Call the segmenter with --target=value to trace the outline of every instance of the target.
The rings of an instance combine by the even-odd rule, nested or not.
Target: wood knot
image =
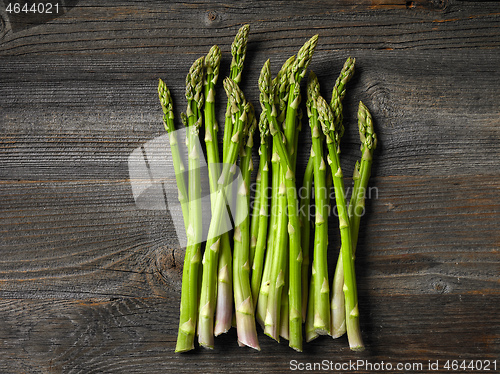
[[[411,9],[416,8],[416,3],[413,1],[406,1],[406,7],[407,9]]]
[[[205,17],[205,23],[208,25],[213,25],[217,23],[221,20],[219,13],[213,10],[209,10],[211,11],[206,12]]]
[[[431,283],[432,289],[435,292],[433,293],[443,294],[448,293],[451,291],[451,287],[448,283],[443,281],[444,280],[439,279]]]
[[[160,280],[170,288],[179,291],[181,290],[181,286],[183,267],[182,260],[184,256],[183,250],[181,249],[176,250],[175,248],[161,247],[158,252],[156,260],[154,264],[154,272],[159,276]]]
[[[447,0],[432,0],[433,8],[437,10],[445,10],[448,6],[449,1]]]
[[[446,9],[447,8],[449,4],[449,0],[407,0],[405,4],[406,5],[406,9],[413,9],[417,8],[421,10],[441,11]]]

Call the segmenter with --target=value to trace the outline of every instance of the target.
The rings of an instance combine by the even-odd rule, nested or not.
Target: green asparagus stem
[[[261,202],[259,197],[261,180],[261,173],[260,166],[256,176],[255,185],[255,192],[253,202],[251,209],[250,237],[249,265],[253,270],[253,264],[257,243],[260,219],[259,218],[260,202]],[[257,300],[254,298],[255,302]]]
[[[244,61],[246,56],[246,52],[248,39],[249,26],[248,24],[241,27],[237,33],[231,47],[232,60],[230,68],[230,73],[229,78],[238,84],[241,82],[241,74],[243,69]],[[230,113],[229,102],[228,102],[226,111],[225,126],[223,143],[224,145],[229,144],[232,131],[232,122],[230,118],[228,118],[228,113]],[[226,131],[227,127],[230,131]]]
[[[359,227],[361,216],[364,214],[366,193],[368,183],[371,173],[371,168],[373,160],[373,153],[376,148],[378,140],[373,127],[373,121],[370,113],[367,107],[360,101],[358,112],[358,124],[361,143],[361,151],[362,155],[361,159],[359,177],[359,184],[355,191],[356,191],[356,198],[352,215],[352,233],[353,251],[355,251],[357,243],[359,231]]]
[[[345,317],[345,304],[343,288],[344,282],[344,276],[342,256],[342,251],[338,258],[332,285],[331,315],[332,327],[332,337],[337,338],[341,336],[346,332]],[[342,123],[343,116],[342,111],[343,107],[342,102],[346,92],[345,86],[352,77],[354,73],[355,65],[355,59],[350,57],[346,60],[332,91],[332,98],[330,104],[333,114],[333,127],[338,128],[336,142],[338,145],[344,130]]]
[[[309,273],[310,257],[309,253],[311,225],[310,222],[310,204],[312,188],[314,164],[313,163],[313,153],[311,147],[311,153],[304,173],[300,205],[301,237],[302,244],[301,245],[303,253],[302,272],[302,312],[303,322],[306,322],[309,286]]]
[[[206,314],[199,316],[199,344],[206,347],[213,347],[213,336],[227,331],[230,327],[220,321],[230,321],[230,317],[224,314],[225,309],[229,309],[229,315],[232,309],[217,303],[226,300],[232,301],[232,292],[231,283],[225,275],[227,268],[222,273],[220,278],[217,274],[219,259],[218,254],[223,246],[230,249],[229,235],[225,233],[220,236],[221,241],[217,244],[218,249],[213,256],[203,256],[207,261],[203,261],[203,271],[200,300],[200,305],[210,305],[211,307],[205,310]],[[204,117],[205,121],[205,141],[207,153],[212,214],[215,214],[216,192],[219,187],[218,182],[220,175],[220,161],[217,143],[217,123],[215,113],[215,85],[218,78],[221,54],[220,49],[215,44],[205,58],[204,65],[206,70],[204,83],[205,95]],[[214,328],[213,323],[214,314],[215,310],[219,311]],[[218,283],[220,295],[217,299],[217,287]]]
[[[351,234],[353,257],[356,250],[358,238],[360,221],[361,217],[364,213],[366,191],[371,172],[371,168],[373,153],[377,144],[377,138],[374,132],[372,119],[368,110],[364,104],[360,101],[358,113],[358,121],[360,137],[362,143],[361,148],[362,157],[361,163],[357,162],[354,171],[353,179],[354,185],[348,209],[349,218],[351,223]],[[342,289],[344,284],[344,273],[342,263],[342,255],[340,253],[335,274],[334,287],[338,288],[337,292],[340,296],[335,304],[339,308],[344,309],[344,298],[342,293]],[[345,319],[345,313],[333,313],[332,309],[332,315],[336,315],[338,319],[343,318],[337,324],[336,335],[333,337],[338,337],[342,335],[346,332]],[[332,307],[333,307],[335,299],[332,299]]]
[[[341,137],[343,134],[343,128],[342,124],[343,120],[343,106],[342,102],[345,96],[346,92],[345,85],[350,81],[354,74],[355,70],[355,58],[348,57],[344,64],[342,69],[340,73],[332,90],[332,96],[330,106],[333,112],[334,116],[334,120],[335,126],[339,126],[339,136]]]
[[[164,115],[163,116],[164,126],[170,138],[170,146],[178,190],[178,198],[181,205],[186,232],[189,225],[189,214],[188,197],[185,178],[184,175],[185,168],[179,151],[177,135],[175,131],[174,120],[173,105],[170,92],[165,83],[159,78],[158,92],[160,101]]]
[[[314,301],[315,275],[315,265],[313,259],[311,278],[309,284],[309,289],[306,318],[305,325],[306,342],[310,342],[320,336],[316,331],[314,325],[315,308]]]
[[[257,335],[255,323],[254,309],[251,291],[250,282],[249,249],[250,245],[249,228],[249,224],[250,220],[248,212],[249,202],[250,176],[253,168],[251,155],[253,144],[253,134],[257,126],[257,122],[251,105],[247,105],[248,121],[250,125],[248,132],[248,137],[245,146],[241,148],[240,159],[240,168],[242,172],[242,182],[238,191],[236,203],[236,210],[237,222],[241,222],[234,231],[233,272],[234,294],[238,342],[255,349],[260,350]]]
[[[189,147],[188,152],[188,163],[189,179],[188,183],[189,205],[189,223],[187,231],[187,237],[188,241],[185,255],[182,284],[179,329],[176,348],[176,352],[184,352],[193,349],[197,318],[199,275],[199,268],[201,256],[201,239],[202,231],[201,208],[201,188],[199,168],[200,164],[199,131],[202,120],[199,115],[203,101],[203,57],[194,62],[186,78],[186,97],[188,104],[186,113],[189,128],[187,133]]]
[[[328,151],[328,163],[331,167],[339,221],[339,227],[341,238],[341,244],[342,260],[344,271],[344,289],[346,316],[346,324],[349,343],[352,350],[359,351],[365,349],[361,338],[359,324],[359,315],[355,274],[351,237],[350,222],[348,215],[344,189],[344,184],[342,171],[340,167],[338,138],[340,140],[339,127],[334,127],[334,115],[331,108],[320,95],[316,103],[319,117],[326,139]]]
[[[214,209],[215,197],[214,193],[217,189],[217,182],[220,173],[219,160],[219,154],[217,142],[217,122],[215,112],[215,86],[218,79],[221,55],[221,51],[217,45],[214,45],[207,54],[204,61],[205,71],[204,91],[205,93],[204,118],[205,122],[205,139],[207,157],[210,189],[212,210]]]
[[[289,278],[287,269],[285,266],[285,270],[283,290],[281,299],[280,316],[280,320],[279,333],[280,337],[285,338],[283,339],[289,340]]]
[[[249,27],[251,27],[247,24],[241,27],[238,31],[232,44],[231,49],[231,53],[233,57],[230,68],[230,76],[238,85],[241,81],[241,75],[246,55]]]
[[[260,137],[259,158],[260,158],[259,165],[260,184],[255,198],[259,200],[258,221],[259,219],[258,228],[257,239],[253,261],[252,270],[251,286],[252,290],[252,297],[254,304],[256,308],[261,283],[264,264],[264,259],[266,248],[268,222],[269,198],[268,194],[269,180],[269,160],[268,155],[269,131],[265,114],[261,113],[259,124]]]
[[[233,302],[232,267],[232,260],[231,245],[229,239],[229,233],[227,232],[221,236],[220,252],[219,257],[217,280],[217,303],[215,317],[214,335],[216,336],[228,332],[232,324],[233,310],[232,306]]]
[[[219,179],[214,209],[210,223],[205,253],[203,259],[204,265],[204,269],[202,285],[203,289],[202,295],[207,295],[209,296],[200,300],[200,317],[199,338],[200,344],[208,348],[213,348],[213,316],[215,305],[215,276],[217,269],[217,258],[220,247],[220,238],[218,233],[222,231],[227,231],[228,227],[221,227],[221,225],[228,224],[224,219],[227,203],[226,190],[230,180],[231,174],[231,169],[236,162],[240,146],[241,138],[240,134],[246,132],[246,114],[243,110],[244,103],[244,98],[242,93],[234,82],[227,78],[224,81],[224,88],[232,104],[235,134],[231,139],[231,142],[227,150],[227,156]]]
[[[314,35],[300,48],[293,65],[291,67],[290,76],[289,92],[287,100],[286,120],[283,129],[287,142],[287,148],[293,165],[295,163],[297,151],[293,148],[296,131],[296,123],[297,111],[299,107],[301,98],[300,91],[300,82],[305,75],[315,50],[318,39],[318,35]]]
[[[356,162],[353,173],[353,187],[351,197],[348,208],[348,213],[350,218],[353,216],[356,199],[357,198],[356,191],[358,191],[359,187],[360,175],[360,163],[361,162],[357,161]]]
[[[300,225],[296,223],[300,221],[297,214],[293,215],[289,208],[289,225],[293,226],[292,230],[298,233],[290,232],[290,261],[289,265],[290,281],[289,291],[290,297],[289,303],[290,307],[290,335],[289,346],[299,351],[302,351],[302,322],[303,318],[302,313],[302,266],[303,256],[300,239],[294,244],[294,239],[295,235],[300,238]],[[300,49],[291,70],[289,93],[287,103],[287,109],[285,122],[286,126],[284,130],[287,143],[287,151],[291,161],[291,170],[294,175],[297,155],[296,144],[296,139],[298,131],[294,128],[298,119],[299,127],[301,122],[297,115],[299,105],[301,97],[300,92],[300,82],[305,75],[315,50],[319,35],[315,35],[306,42]],[[289,206],[295,204],[294,208],[298,207],[296,193],[294,189],[294,201],[288,201]]]
[[[327,255],[328,233],[328,205],[326,201],[328,194],[326,188],[326,165],[323,154],[323,144],[316,105],[319,95],[319,83],[315,74],[311,72],[309,77],[307,89],[308,99],[307,104],[312,137],[312,144],[314,171],[315,211],[314,262],[315,283],[314,296],[314,327],[317,333],[321,335],[325,335],[330,333],[330,306]]]
[[[287,259],[284,255],[284,251],[287,251],[287,242],[277,240],[286,229],[287,224],[287,220],[283,213],[286,209],[286,198],[282,195],[278,195],[281,184],[284,182],[280,171],[279,158],[276,150],[276,146],[273,140],[272,165],[272,186],[270,227],[267,244],[268,249],[264,267],[262,283],[258,301],[257,317],[260,323],[264,326],[264,321],[268,315],[267,311],[271,278],[275,282],[279,274],[279,269],[284,269],[287,263]],[[290,80],[291,68],[295,60],[295,56],[291,56],[283,65],[277,76],[272,82],[274,103],[280,112],[277,118],[279,123],[284,122],[286,114],[286,99]],[[278,336],[277,330],[278,326],[277,321],[281,314],[277,311],[281,303],[279,299],[282,293],[282,289],[275,289],[271,297],[272,303],[270,317],[268,318],[269,330],[271,328],[275,331],[269,333],[273,336]],[[275,249],[275,242],[280,246]]]
[[[263,329],[265,328],[265,324],[271,279],[272,266],[278,250],[274,244],[278,226],[278,218],[280,214],[278,211],[278,196],[280,179],[279,158],[278,154],[274,150],[274,144],[271,162],[272,167],[271,170],[271,199],[270,208],[269,231],[267,241],[267,249],[259,292],[257,304],[257,320]]]
[[[281,300],[285,283],[285,277],[288,260],[288,244],[287,227],[286,208],[287,204],[286,189],[283,177],[280,172],[279,177],[280,186],[279,184],[277,199],[277,206],[276,231],[274,241],[274,251],[271,266],[270,282],[264,330],[265,334],[279,342]],[[274,144],[277,140],[273,139],[273,147],[275,148]]]
[[[273,138],[273,144],[276,144],[282,170],[285,176],[285,185],[288,207],[288,228],[290,252],[290,268],[289,285],[290,289],[289,296],[289,318],[290,338],[289,345],[296,350],[302,351],[302,319],[301,310],[302,306],[301,295],[301,271],[302,255],[300,235],[300,224],[298,212],[298,201],[295,183],[295,176],[291,168],[292,164],[290,158],[283,140],[284,135],[281,131],[276,118],[276,111],[271,88],[270,61],[268,60],[264,65],[259,80],[260,97],[261,105],[266,114],[269,124],[270,133]]]
[[[217,335],[227,332],[231,327],[232,321],[232,307],[233,303],[232,280],[232,256],[228,234],[221,236],[222,241],[221,244],[218,268],[218,286],[217,298],[216,321],[214,334]],[[249,25],[245,25],[240,28],[231,46],[231,51],[233,58],[231,65],[229,78],[233,80],[235,83],[239,83],[241,79],[241,72],[243,68],[243,63],[245,59],[248,36]],[[225,163],[232,136],[234,135],[233,126],[231,104],[228,100],[225,118],[223,142],[223,159]]]

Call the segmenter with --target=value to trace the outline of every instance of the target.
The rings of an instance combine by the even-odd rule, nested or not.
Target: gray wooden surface
[[[108,1],[83,0],[62,2],[62,14],[51,19],[14,17],[0,7],[0,326],[0,373],[32,373],[287,372],[293,359],[306,364],[329,359],[340,364],[359,359],[374,364],[383,362],[395,365],[399,363],[423,363],[422,372],[429,372],[428,363],[439,361],[439,371],[444,373],[446,360],[498,360],[500,337],[499,319],[500,176],[500,4],[492,1],[320,1],[240,2]],[[270,57],[274,71],[311,36],[317,33],[321,36],[311,67],[317,74],[327,97],[344,60],[350,55],[357,58],[357,71],[346,96],[342,164],[348,177],[359,154],[355,114],[359,99],[371,109],[380,141],[370,186],[376,188],[362,221],[357,264],[362,331],[368,348],[362,354],[349,351],[345,337],[335,340],[324,337],[306,345],[301,355],[259,333],[262,352],[237,347],[235,330],[217,340],[214,352],[201,349],[182,355],[174,354],[178,317],[182,253],[171,222],[180,218],[165,211],[140,209],[133,200],[127,160],[133,150],[164,133],[156,90],[159,76],[170,86],[178,115],[184,106],[184,77],[191,63],[216,43],[223,49],[222,75],[228,74],[230,45],[238,28],[245,23],[252,25],[242,88],[251,101],[258,103],[257,79],[263,62]],[[309,129],[303,130],[297,172],[303,174],[309,147]],[[330,231],[332,263],[338,250],[338,237],[334,224]],[[223,90],[219,83],[219,111],[222,124]]]

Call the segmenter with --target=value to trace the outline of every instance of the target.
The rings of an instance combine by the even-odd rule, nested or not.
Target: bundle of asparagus
[[[302,329],[305,322],[306,342],[320,335],[330,335],[335,338],[347,333],[351,349],[360,351],[364,348],[361,336],[354,264],[354,256],[374,150],[377,142],[370,113],[360,102],[358,117],[362,157],[355,167],[353,192],[348,207],[345,194],[343,175],[340,165],[340,141],[343,134],[342,107],[346,84],[353,76],[355,60],[348,58],[334,86],[330,104],[321,96],[317,76],[311,71],[307,85],[307,111],[312,138],[312,146],[303,181],[300,202],[296,178],[298,135],[302,125],[301,98],[301,80],[305,76],[318,41],[317,34],[308,40],[297,53],[285,62],[276,77],[272,79],[269,59],[263,66],[259,80],[261,115],[257,116],[251,103],[247,102],[239,86],[245,57],[249,26],[245,25],[238,31],[231,49],[233,57],[229,75],[223,82],[227,103],[224,127],[222,164],[218,150],[218,129],[215,111],[215,89],[219,73],[221,50],[214,45],[206,56],[195,61],[186,78],[187,111],[183,117],[187,127],[188,165],[187,180],[177,145],[171,96],[164,82],[160,80],[158,91],[164,115],[165,129],[169,132],[173,163],[188,241],[184,262],[177,353],[193,350],[196,333],[200,346],[214,348],[214,336],[227,332],[235,320],[239,344],[260,350],[256,326],[256,319],[266,334],[277,341],[283,336],[294,350],[302,351],[303,343]],[[211,195],[211,214],[207,240],[202,254],[202,217],[200,209],[200,159],[199,132],[203,124],[205,128],[204,139]],[[341,246],[332,286],[331,299],[328,275],[328,241],[329,189],[334,186]],[[230,227],[225,217],[232,192],[227,189],[237,164],[242,176],[235,198],[235,228]],[[253,141],[258,127],[260,137],[258,153],[259,164],[255,188],[251,188]],[[250,214],[251,189],[255,191],[253,209]],[[310,210],[314,207],[314,229],[312,233]],[[232,248],[229,234],[230,230],[234,233]],[[314,234],[314,246],[310,249],[310,238]]]

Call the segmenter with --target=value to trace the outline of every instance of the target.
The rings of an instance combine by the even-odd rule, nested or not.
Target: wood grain
[[[358,360],[421,363],[439,360],[441,373],[446,360],[498,359],[500,343],[499,323],[500,161],[500,4],[489,1],[424,1],[377,0],[234,2],[121,1],[105,3],[93,0],[65,1],[64,13],[48,21],[34,19],[22,26],[0,6],[0,320],[0,373],[14,373],[287,372],[291,361],[309,362]],[[311,36],[321,35],[311,67],[320,79],[322,94],[327,97],[344,60],[350,55],[357,58],[357,73],[348,88],[344,111],[346,131],[342,145],[342,167],[348,178],[360,151],[356,125],[356,106],[360,99],[372,110],[379,139],[366,213],[362,220],[357,266],[362,327],[368,350],[362,353],[349,352],[345,337],[334,341],[325,337],[306,345],[301,355],[259,333],[261,353],[237,347],[235,330],[217,339],[215,351],[197,350],[184,356],[174,354],[178,317],[183,252],[172,224],[181,217],[167,210],[141,210],[134,202],[127,160],[132,151],[164,133],[156,92],[157,78],[164,79],[172,92],[177,119],[184,107],[184,78],[190,63],[217,42],[223,51],[222,73],[228,73],[230,45],[237,30],[244,23],[252,24],[243,87],[248,100],[258,103],[257,79],[263,62],[270,57],[273,72]],[[311,142],[307,125],[299,143],[298,180],[302,176]],[[330,259],[332,272],[340,241],[331,216]],[[216,102],[221,124],[225,99]]]

